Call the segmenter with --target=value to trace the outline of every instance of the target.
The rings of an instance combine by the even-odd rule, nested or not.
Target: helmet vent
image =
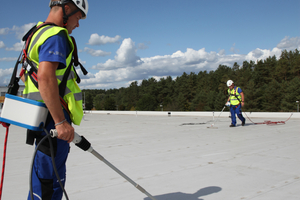
[[[85,0],[82,0],[82,5],[81,4],[82,8],[86,9],[86,5]],[[81,1],[77,0],[76,3],[78,6],[81,2]]]
[[[86,8],[85,0],[83,0],[82,2],[82,6],[85,10]]]

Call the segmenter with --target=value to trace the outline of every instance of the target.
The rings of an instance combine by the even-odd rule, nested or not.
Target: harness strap
[[[79,61],[78,56],[77,45],[74,37],[72,35],[71,38],[74,45],[73,57],[72,61],[74,65],[74,66],[78,67],[76,66],[80,65],[80,67],[84,75],[86,75],[88,72],[87,71],[82,65]],[[77,77],[76,82],[79,83],[80,83],[81,79],[80,81],[80,78],[77,73],[76,70],[74,70],[76,74]]]
[[[17,95],[19,87],[19,83],[18,83],[20,79],[20,75],[19,77],[15,76],[17,75],[18,65],[21,61],[20,60],[22,53],[23,52],[21,52],[16,62],[13,73],[12,74],[10,82],[8,86],[8,92],[7,92],[8,94]]]
[[[238,89],[238,88],[237,86],[234,94],[234,95],[237,99],[239,102],[238,106],[241,102],[241,101],[236,94]]]
[[[234,89],[234,94],[231,94],[231,90],[230,89],[229,97],[232,96],[236,97],[236,98],[240,103],[238,105],[242,102],[241,101],[236,94],[238,89],[238,87],[236,87],[235,91]]]
[[[23,38],[24,41],[26,38],[26,45],[24,49],[23,50],[23,58],[24,62],[23,64],[23,68],[27,70],[28,73],[31,80],[37,89],[38,89],[38,85],[37,72],[38,70],[35,63],[28,59],[27,53],[28,51],[29,45],[31,41],[33,34],[39,29],[47,25],[53,26],[57,26],[53,23],[49,23],[45,22],[47,23],[42,23],[41,25],[33,27]],[[72,65],[72,62],[71,62],[65,74],[64,75],[63,80],[60,85],[59,88],[60,100],[63,107],[68,113],[69,115],[70,113],[67,104],[62,97],[63,96],[64,96],[65,89],[66,87],[67,79],[70,73],[70,69]]]
[[[60,84],[59,87],[59,95],[61,104],[63,107],[68,113],[70,116],[70,110],[69,112],[68,106],[64,99],[61,97],[64,96],[65,91],[66,87],[67,80],[71,70],[72,65],[71,62],[67,69],[65,75],[64,73],[63,79]],[[23,66],[27,71],[32,82],[38,90],[37,68],[30,66],[30,64],[27,64]]]

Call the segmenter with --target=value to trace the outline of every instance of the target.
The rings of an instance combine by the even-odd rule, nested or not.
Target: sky
[[[232,67],[236,61],[240,66],[245,61],[255,61],[265,59],[275,55],[279,60],[282,50],[294,51],[296,49],[300,50],[300,0],[294,0],[89,0],[89,10],[86,19],[79,21],[80,26],[71,34],[76,40],[80,61],[89,73],[85,76],[77,69],[82,80],[79,85],[81,89],[110,89],[127,87],[136,80],[140,84],[142,80],[153,77],[159,81],[163,77],[171,76],[173,79],[186,73],[216,70],[220,64]],[[49,12],[49,0],[15,0],[13,1],[2,1],[0,9],[0,86],[6,86],[9,82],[15,63],[24,44],[21,40],[24,34],[33,26],[40,21],[45,21]]]

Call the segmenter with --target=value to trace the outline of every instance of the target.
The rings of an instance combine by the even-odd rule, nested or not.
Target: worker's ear
[[[65,4],[64,6],[66,14],[67,15],[71,13],[71,9],[69,5]]]

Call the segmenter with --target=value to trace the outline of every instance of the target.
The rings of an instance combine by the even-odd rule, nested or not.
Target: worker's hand
[[[73,141],[74,137],[74,129],[66,120],[65,122],[59,125],[58,125],[55,127],[57,131],[58,135],[58,137],[56,138],[61,139],[67,141],[69,143]]]
[[[226,102],[225,105],[226,106],[230,107],[228,106],[230,106],[230,102]]]
[[[244,107],[244,102],[241,102],[241,106]]]

